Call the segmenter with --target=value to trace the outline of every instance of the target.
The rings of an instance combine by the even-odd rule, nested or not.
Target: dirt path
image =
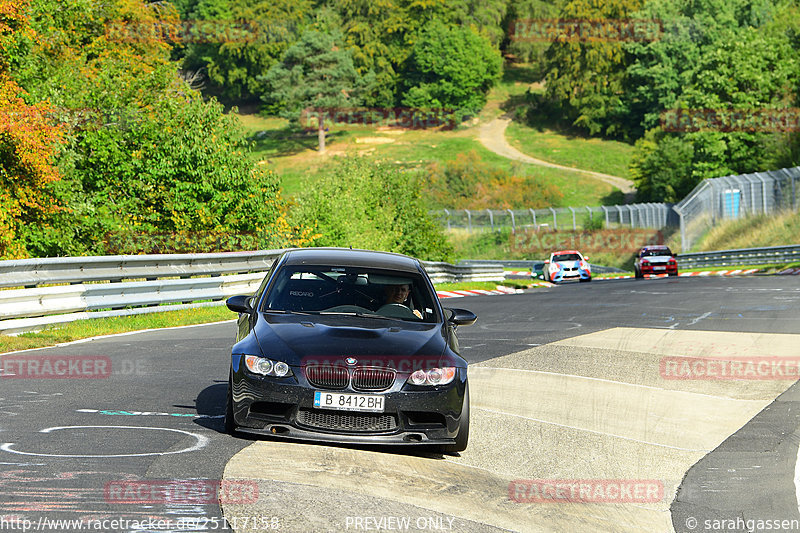
[[[619,177],[597,172],[579,169],[560,165],[531,157],[519,151],[508,143],[505,136],[505,131],[512,119],[504,117],[498,117],[487,123],[480,125],[479,140],[489,150],[503,157],[526,163],[563,170],[580,173],[595,178],[611,185],[621,190],[626,195],[626,202],[632,201],[635,189],[631,181]]]

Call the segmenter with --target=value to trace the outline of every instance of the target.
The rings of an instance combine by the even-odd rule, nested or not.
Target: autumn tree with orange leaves
[[[10,52],[17,44],[17,36],[32,38],[32,33],[27,24],[23,11],[27,3],[21,0],[0,0],[0,258],[18,258],[27,256],[27,252],[22,235],[25,227],[39,222],[45,216],[56,212],[59,208],[49,185],[61,178],[53,163],[56,148],[61,139],[61,128],[52,123],[50,106],[46,103],[28,105],[24,99],[26,93],[9,77],[10,63]]]

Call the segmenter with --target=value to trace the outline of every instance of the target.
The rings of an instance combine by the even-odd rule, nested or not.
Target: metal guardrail
[[[679,254],[678,259],[679,269],[727,266],[739,266],[763,264],[780,264],[800,262],[800,245],[742,249],[737,249]]]
[[[82,283],[94,281],[106,281],[117,282],[127,279],[156,279],[166,277],[184,277],[262,272],[268,270],[272,263],[284,250],[248,252],[114,256],[48,258],[0,261],[0,288],[13,287],[32,287],[44,284],[75,283]]]
[[[471,265],[501,265],[506,268],[520,268],[534,270],[541,270],[545,260],[461,260],[458,264]],[[627,271],[614,267],[609,267],[600,265],[590,264],[592,273],[621,273]]]
[[[256,290],[267,271],[284,250],[267,250],[258,252],[54,258],[0,261],[0,287],[7,290],[0,290],[0,333],[16,333],[38,329],[46,325],[64,323],[90,318],[147,313],[208,305],[222,305],[227,297],[237,294],[251,294]],[[502,281],[506,277],[501,265],[469,266],[435,262],[421,262],[434,283],[466,281]]]

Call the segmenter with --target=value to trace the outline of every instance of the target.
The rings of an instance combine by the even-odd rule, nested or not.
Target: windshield
[[[287,266],[279,272],[265,299],[262,310],[268,312],[290,312],[314,314],[340,314],[385,319],[433,322],[438,320],[433,295],[423,277],[419,274],[353,267],[319,266]]]
[[[574,261],[578,261],[582,260],[579,254],[575,253],[570,253],[566,254],[558,254],[553,256],[553,261],[556,262]]]
[[[641,255],[643,257],[666,256],[672,256],[672,252],[667,247],[662,249],[644,250]]]

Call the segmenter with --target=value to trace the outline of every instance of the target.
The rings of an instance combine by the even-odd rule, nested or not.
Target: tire
[[[226,406],[224,420],[224,429],[227,434],[232,435],[236,435],[237,432],[233,414],[232,382],[232,373],[229,377],[227,394],[226,395]]]
[[[590,277],[589,277],[585,279],[581,278],[580,281],[581,282],[591,282],[592,278]]]
[[[460,419],[459,430],[454,444],[440,446],[441,453],[446,454],[455,453],[464,451],[467,447],[469,435],[469,388],[467,383],[465,388],[464,405]]]

